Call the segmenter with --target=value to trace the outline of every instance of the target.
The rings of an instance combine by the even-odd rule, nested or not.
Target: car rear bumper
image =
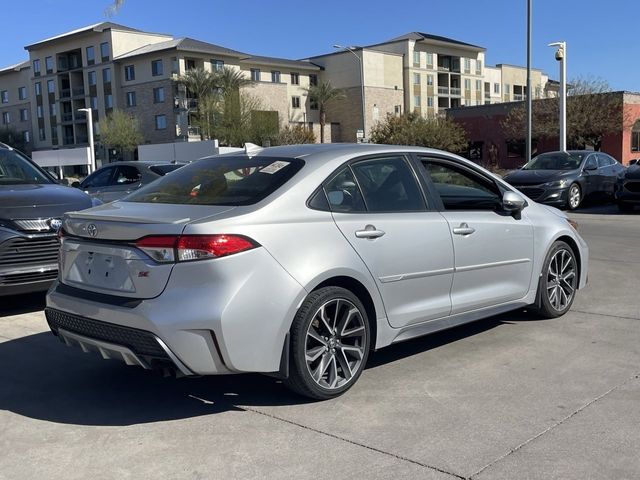
[[[285,338],[296,310],[306,292],[270,255],[263,247],[220,259],[176,264],[166,287],[158,297],[132,302],[129,297],[120,306],[106,297],[120,298],[114,296],[78,295],[78,289],[68,289],[58,282],[54,283],[47,296],[47,318],[54,316],[62,317],[64,322],[50,321],[51,327],[65,342],[98,351],[108,358],[128,359],[135,364],[154,368],[154,363],[165,368],[167,357],[160,358],[163,362],[145,357],[166,347],[165,353],[182,374],[206,375],[245,372],[275,372],[279,370]],[[133,332],[146,338],[154,347],[155,351],[142,351],[127,338],[123,339],[112,332]]]
[[[615,196],[616,202],[620,202],[632,204],[640,204],[640,193],[636,193],[630,192],[623,190],[617,190]]]

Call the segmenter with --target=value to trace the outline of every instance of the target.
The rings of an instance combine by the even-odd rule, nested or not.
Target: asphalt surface
[[[573,213],[591,249],[589,287],[580,292],[570,313],[559,319],[543,320],[520,310],[375,352],[359,382],[345,396],[328,402],[308,402],[290,393],[275,379],[254,375],[168,380],[139,369],[65,347],[47,331],[41,294],[0,300],[0,479],[258,478],[531,479],[640,479],[640,215],[619,215],[609,206]]]

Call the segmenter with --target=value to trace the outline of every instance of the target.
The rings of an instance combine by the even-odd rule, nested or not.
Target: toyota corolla
[[[588,249],[572,221],[558,210],[527,200],[508,184],[467,160],[441,151],[414,147],[335,144],[247,149],[246,153],[217,156],[194,162],[116,202],[65,216],[61,233],[60,275],[47,296],[46,317],[53,332],[65,343],[149,369],[159,369],[187,376],[255,372],[279,375],[289,387],[303,395],[319,399],[333,398],[351,388],[363,371],[370,351],[401,341],[522,307],[534,308],[544,317],[559,317],[569,310],[578,290],[586,284]]]

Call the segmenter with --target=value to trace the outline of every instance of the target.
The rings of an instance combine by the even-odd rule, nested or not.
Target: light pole
[[[527,119],[526,160],[527,164],[531,160],[532,152],[532,100],[531,77],[531,51],[532,29],[532,0],[527,0],[527,80]]]
[[[364,76],[363,59],[355,53],[355,47],[347,47],[336,44],[332,46],[337,49],[342,49],[348,51],[354,55],[357,59],[359,63],[360,69],[361,96],[362,104],[361,108],[362,112],[362,128],[363,136],[362,140],[366,139],[366,118],[365,95]]]
[[[82,108],[77,111],[84,112],[87,114],[87,124],[88,136],[90,152],[90,163],[88,169],[88,173],[91,174],[95,169],[95,149],[93,133],[92,110],[91,108]]]
[[[559,150],[566,151],[566,106],[567,96],[566,73],[566,59],[567,51],[566,42],[556,42],[548,44],[551,47],[557,47],[555,55],[556,60],[560,62],[560,97],[559,134]]]

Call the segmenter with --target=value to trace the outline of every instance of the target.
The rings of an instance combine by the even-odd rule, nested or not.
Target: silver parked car
[[[348,390],[363,372],[370,350],[528,305],[547,318],[567,313],[579,288],[586,285],[588,250],[574,223],[560,211],[528,200],[505,182],[465,159],[440,151],[414,147],[336,144],[277,147],[207,158],[188,165],[116,202],[64,216],[60,276],[48,294],[46,314],[50,327],[64,342],[147,368],[170,369],[183,376],[254,372],[277,374],[295,391],[318,400],[333,397]]]

